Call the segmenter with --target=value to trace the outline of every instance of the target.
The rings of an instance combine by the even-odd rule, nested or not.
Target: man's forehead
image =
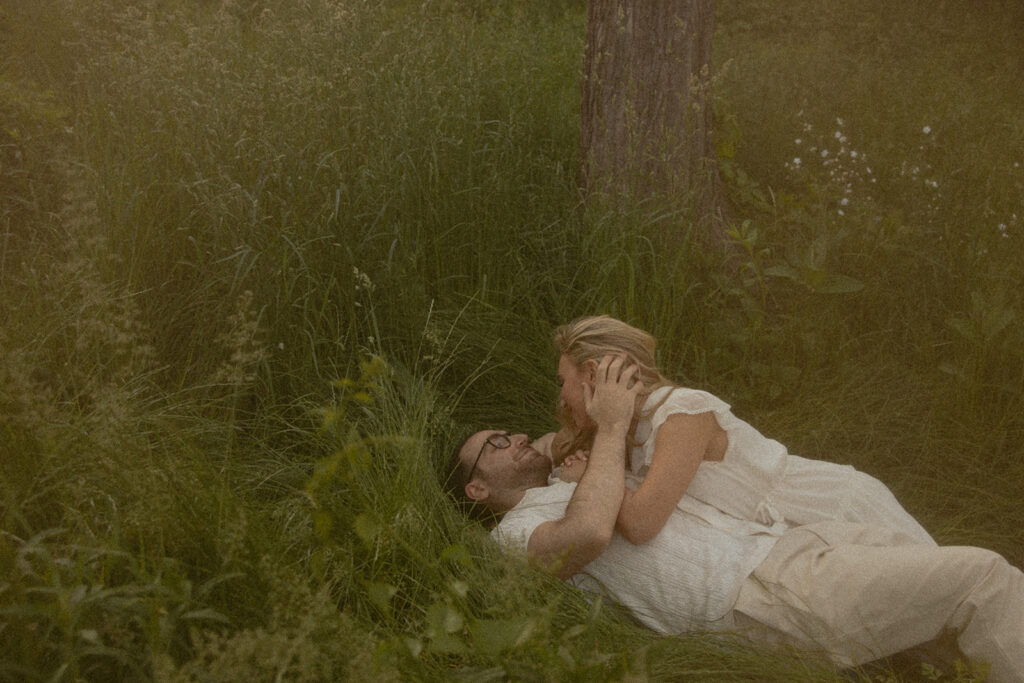
[[[463,460],[474,459],[484,446],[487,439],[492,435],[503,432],[497,429],[486,429],[478,432],[469,437],[462,449],[460,456]]]

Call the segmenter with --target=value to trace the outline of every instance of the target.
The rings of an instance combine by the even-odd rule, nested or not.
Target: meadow
[[[728,209],[730,257],[705,247],[685,210],[648,201],[606,212],[582,202],[576,184],[585,5],[581,0],[0,0],[0,681],[460,680],[979,681],[969,663],[940,672],[915,655],[839,673],[802,658],[702,636],[656,637],[614,608],[508,559],[446,497],[442,484],[455,444],[477,427],[514,426],[536,434],[555,428],[553,326],[582,314],[610,313],[655,333],[665,374],[723,397],[740,416],[802,455],[855,465],[885,481],[940,543],[984,545],[1024,565],[1024,100],[1024,7],[1014,1],[718,0],[714,68],[715,137]]]

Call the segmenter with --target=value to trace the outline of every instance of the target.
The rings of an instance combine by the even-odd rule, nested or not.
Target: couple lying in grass
[[[458,449],[451,481],[456,495],[500,519],[491,534],[506,551],[526,554],[535,563],[580,587],[607,595],[656,632],[679,634],[694,630],[734,632],[762,645],[786,645],[824,657],[839,667],[855,666],[953,634],[961,652],[972,660],[988,662],[992,681],[1024,681],[1024,575],[996,553],[973,547],[939,547],[881,482],[850,467],[798,457],[735,416],[726,403],[705,392],[676,386],[660,374],[654,361],[655,340],[649,334],[608,316],[579,319],[556,330],[563,429],[531,442],[528,436],[490,428],[473,434]]]

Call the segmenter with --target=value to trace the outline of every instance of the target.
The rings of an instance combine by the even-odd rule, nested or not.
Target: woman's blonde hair
[[[556,349],[580,370],[588,360],[598,362],[607,355],[624,355],[629,363],[635,364],[638,368],[636,377],[644,384],[643,395],[648,395],[659,387],[676,385],[660,373],[655,360],[656,340],[651,334],[607,315],[599,315],[580,318],[556,328],[554,335]],[[581,448],[588,449],[593,437],[592,431],[583,429],[574,424],[567,411],[559,409],[559,421],[572,432],[574,437],[564,442],[560,455],[567,455]]]

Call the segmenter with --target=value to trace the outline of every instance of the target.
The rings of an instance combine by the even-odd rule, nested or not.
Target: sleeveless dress
[[[903,533],[916,543],[935,546],[935,542],[924,528],[901,506],[892,493],[882,482],[849,466],[791,455],[782,444],[764,436],[750,425],[733,415],[728,404],[707,392],[686,388],[662,387],[651,394],[645,403],[635,434],[638,445],[629,449],[630,471],[634,478],[643,479],[652,461],[658,429],[670,415],[713,412],[718,424],[727,434],[728,446],[722,461],[702,461],[687,490],[687,494],[734,517],[772,526],[780,524],[795,526],[821,521],[845,521],[877,525]]]

